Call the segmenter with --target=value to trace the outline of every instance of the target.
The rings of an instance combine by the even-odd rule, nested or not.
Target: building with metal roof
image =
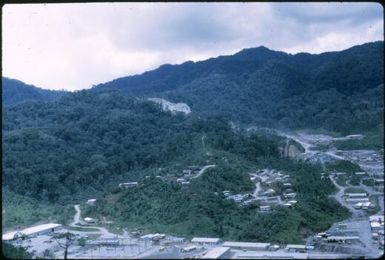
[[[49,224],[44,224],[31,227],[18,231],[10,232],[2,235],[2,239],[5,240],[12,240],[16,238],[20,235],[24,235],[28,236],[39,235],[57,231],[58,230],[62,228],[62,224],[51,223],[47,223]]]
[[[201,258],[206,259],[223,259],[230,258],[231,254],[230,248],[228,247],[216,247],[211,249]]]
[[[220,242],[220,239],[219,238],[215,238],[199,237],[194,237],[191,241],[192,243],[203,244],[216,244]]]
[[[246,242],[239,242],[227,241],[223,243],[222,246],[236,249],[240,249],[257,250],[267,250],[268,248],[271,244],[269,243],[264,243]]]

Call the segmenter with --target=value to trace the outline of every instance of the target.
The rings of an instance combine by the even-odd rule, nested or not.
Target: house
[[[375,222],[384,223],[384,215],[373,215],[369,217],[370,221],[371,222]]]
[[[176,181],[179,183],[184,182],[186,180],[183,178],[178,178]]]
[[[163,239],[167,236],[165,234],[161,234],[158,233],[154,234],[149,234],[141,236],[141,239],[146,240],[146,239],[156,241],[162,239]]]
[[[96,201],[96,199],[91,199],[87,200],[86,204],[91,206],[95,206],[94,205]]]
[[[290,208],[291,206],[292,208],[292,204],[290,203],[286,203],[282,204],[282,206]]]
[[[194,237],[191,241],[192,243],[202,245],[214,245],[219,243],[220,241],[220,239],[219,238],[215,238],[199,237]]]
[[[86,222],[88,224],[92,224],[96,223],[96,219],[88,217],[86,217],[85,219],[84,217],[84,222]]]
[[[190,252],[196,249],[196,246],[192,245],[194,246],[191,246],[185,247],[180,250],[183,252]]]
[[[367,198],[346,198],[346,202],[352,202],[350,203],[359,202],[368,202],[369,200],[369,198],[365,197]]]
[[[181,185],[189,185],[191,183],[188,181],[185,181],[181,182]]]
[[[248,250],[268,250],[268,249],[271,244],[269,243],[264,243],[246,242],[237,242],[227,241],[222,244],[223,247],[227,247],[235,249]]]
[[[367,174],[364,172],[355,172],[355,175],[358,176],[363,176]]]
[[[374,208],[375,207],[373,203],[369,202],[363,202],[361,207],[363,208],[361,209],[365,209]]]
[[[367,197],[367,193],[346,193],[345,196],[349,198],[360,198]]]
[[[202,258],[205,259],[226,259],[230,258],[231,254],[230,248],[228,247],[215,247],[211,249],[205,254],[204,254]]]
[[[223,191],[223,195],[225,196],[229,196],[231,192],[227,190],[225,191]]]
[[[128,182],[126,183],[121,183],[120,182],[119,187],[129,188],[138,186],[138,182]]]
[[[288,193],[284,195],[286,198],[292,199],[296,197],[296,193]]]
[[[307,251],[306,245],[300,245],[292,244],[288,244],[285,249],[286,251],[291,252],[303,252],[303,253]]]
[[[271,209],[271,207],[269,206],[260,206],[260,210],[263,212],[269,212]]]
[[[7,233],[2,235],[2,240],[12,240],[24,235],[29,237],[52,233],[57,231],[63,228],[64,227],[60,224],[52,223],[47,223],[49,224],[44,224],[27,228],[20,231],[18,231]]]
[[[273,189],[269,189],[267,190],[262,194],[268,196],[275,194],[275,190]]]
[[[347,242],[360,240],[360,237],[358,236],[330,236],[325,239],[328,242]]]
[[[372,231],[376,232],[380,230],[381,229],[383,229],[383,225],[382,227],[381,224],[378,222],[371,222],[370,224]]]

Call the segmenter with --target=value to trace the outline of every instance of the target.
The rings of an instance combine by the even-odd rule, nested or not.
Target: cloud
[[[269,48],[293,53],[304,52],[316,53],[339,50],[370,41],[383,40],[383,13],[382,6],[376,3],[83,3],[81,4],[40,4],[7,5],[3,6],[3,75],[21,80],[43,88],[77,90],[120,77],[140,73],[157,67],[165,63],[177,64],[189,60],[197,61],[220,55],[231,54],[245,48],[263,45]]]

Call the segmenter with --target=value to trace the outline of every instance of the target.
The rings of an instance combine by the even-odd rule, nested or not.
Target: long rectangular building
[[[225,259],[230,257],[231,253],[231,252],[229,247],[216,247],[211,249],[201,258],[206,259]]]
[[[240,249],[257,250],[267,250],[268,248],[271,244],[269,243],[263,243],[245,242],[239,242],[227,241],[223,243],[222,246],[236,249]]]
[[[11,240],[16,238],[16,234],[22,234],[28,236],[38,235],[45,234],[52,232],[54,232],[62,228],[62,226],[61,224],[51,223],[47,223],[49,224],[44,224],[27,228],[20,231],[16,231],[5,234],[2,235],[2,240]]]
[[[214,238],[198,237],[194,237],[191,241],[192,243],[203,244],[217,244],[221,241],[220,240],[219,238]]]

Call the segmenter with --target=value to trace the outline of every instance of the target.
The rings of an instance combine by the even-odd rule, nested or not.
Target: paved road
[[[216,167],[216,165],[207,165],[205,166],[200,170],[196,176],[192,177],[192,179],[194,178],[198,178],[200,176],[209,168]]]
[[[355,209],[352,204],[347,203],[343,197],[344,193],[344,192],[347,187],[343,187],[337,184],[335,180],[330,176],[329,177],[330,179],[333,183],[339,190],[336,194],[332,195],[331,196],[335,198],[341,205],[349,209],[349,210],[352,214],[352,219],[354,219],[365,216],[364,212],[363,212],[360,210]]]
[[[253,196],[256,197],[258,196],[258,192],[260,191],[260,182],[257,182],[256,185],[255,191],[253,192]]]
[[[70,223],[70,226],[76,227],[76,223],[80,223],[80,215],[81,213],[79,204],[75,205],[74,206],[74,207],[76,211],[75,215],[74,216],[73,221],[74,222]]]
[[[99,230],[99,232],[92,231],[90,234],[100,233],[101,234],[101,238],[108,238],[115,237],[118,235],[109,232],[106,228],[101,227],[97,226],[83,226],[77,225],[77,223],[81,223],[81,212],[79,204],[75,205],[74,206],[76,212],[74,216],[73,221],[74,222],[70,223],[70,226],[75,227],[80,227],[84,229],[91,228],[95,228]],[[86,232],[88,231],[83,231]]]

